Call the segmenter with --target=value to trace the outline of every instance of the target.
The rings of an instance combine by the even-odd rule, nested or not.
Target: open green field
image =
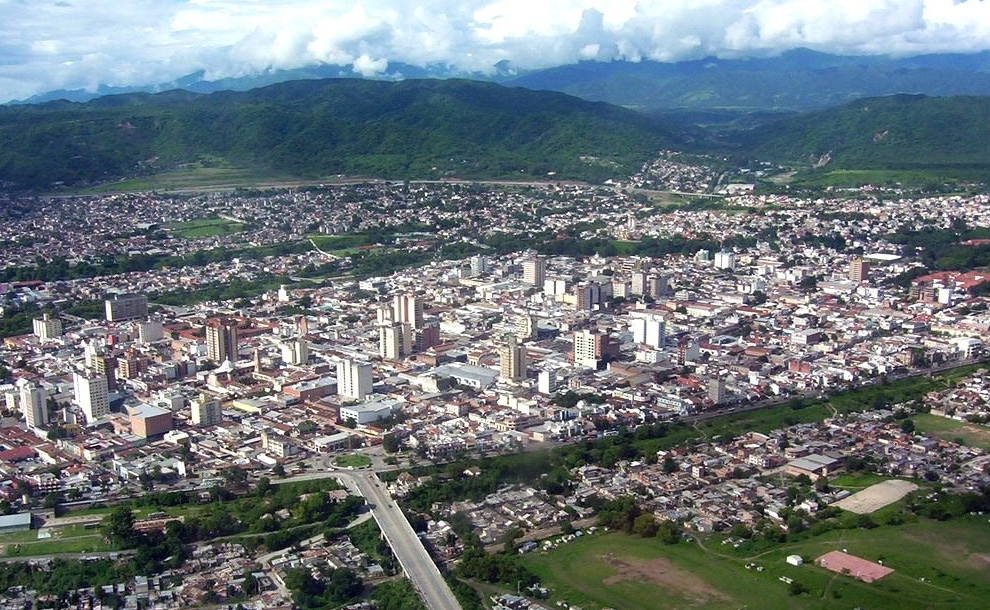
[[[270,171],[252,168],[217,166],[205,166],[201,164],[191,164],[184,167],[172,170],[111,183],[100,184],[80,190],[78,194],[97,194],[144,191],[195,190],[214,190],[250,186],[265,186],[269,183],[292,179],[286,176],[277,174]]]
[[[344,455],[334,459],[334,464],[339,467],[343,467],[360,468],[368,466],[371,464],[371,459],[364,455]]]
[[[345,255],[352,253],[356,247],[369,245],[374,243],[370,235],[362,233],[350,233],[337,235],[319,234],[308,236],[319,249],[332,254]]]
[[[830,486],[837,487],[854,491],[858,491],[879,483],[889,480],[894,477],[862,472],[852,472],[848,473],[844,473],[833,478],[828,478]]]
[[[769,610],[850,610],[857,607],[873,610],[918,610],[986,607],[990,592],[990,582],[984,577],[990,565],[990,527],[985,518],[972,517],[943,522],[925,520],[900,526],[884,526],[869,530],[834,531],[792,544],[785,544],[751,557],[713,541],[705,542],[706,549],[688,540],[676,545],[615,533],[583,537],[549,552],[527,554],[522,561],[551,589],[552,601],[563,600],[586,609],[610,607],[619,610],[735,610],[742,608]],[[827,551],[844,550],[873,561],[881,560],[896,572],[870,585],[811,565],[810,561]],[[810,592],[794,597],[779,577],[786,576],[806,586]],[[802,555],[807,563],[799,568],[786,564],[785,557],[792,554]],[[764,568],[762,572],[744,567],[751,562]]]
[[[105,541],[103,535],[98,532],[84,536],[80,536],[63,539],[52,538],[31,543],[25,543],[6,546],[3,554],[8,557],[21,557],[94,552],[103,552],[113,550]]]
[[[224,236],[234,234],[243,230],[245,225],[220,218],[203,218],[170,225],[166,228],[181,238],[189,239],[218,236]]]
[[[100,529],[87,529],[81,525],[74,525],[52,529],[52,537],[38,539],[39,530],[11,533],[0,536],[0,547],[4,556],[15,557],[37,556],[70,553],[95,552],[113,550],[105,541]]]
[[[912,416],[917,431],[933,435],[940,439],[954,442],[960,439],[964,445],[990,451],[990,427],[962,422],[947,418],[928,414],[918,414]]]

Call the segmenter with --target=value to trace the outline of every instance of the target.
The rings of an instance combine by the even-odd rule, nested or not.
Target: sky
[[[799,46],[832,53],[913,55],[936,52],[974,52],[990,49],[990,0],[333,0],[0,0],[0,102],[61,88],[94,90],[98,85],[127,86],[163,83],[202,69],[209,80],[321,64],[345,65],[368,77],[384,74],[390,62],[447,66],[458,71],[487,73],[503,59],[525,71],[588,60],[671,61],[716,56],[725,58],[773,55]]]

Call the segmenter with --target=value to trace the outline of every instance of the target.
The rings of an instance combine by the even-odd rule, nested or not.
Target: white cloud
[[[214,78],[322,63],[349,65],[359,74],[382,74],[390,62],[448,65],[466,71],[490,71],[497,62],[507,59],[519,68],[534,69],[586,59],[639,61],[645,59],[668,61],[716,55],[726,57],[769,54],[800,46],[829,52],[861,54],[883,53],[966,52],[990,49],[990,0],[365,0],[359,3],[345,0],[0,0],[0,99],[9,99],[57,88],[92,88],[101,83],[121,86],[168,81],[199,69]]]

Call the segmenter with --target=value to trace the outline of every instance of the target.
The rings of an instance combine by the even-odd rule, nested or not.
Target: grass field
[[[371,464],[371,459],[364,455],[344,455],[334,459],[334,464],[339,467],[343,467],[360,468],[368,466]]]
[[[961,440],[963,445],[979,448],[990,451],[990,427],[962,422],[947,418],[928,414],[917,414],[912,416],[917,431],[933,435],[943,440],[952,441]]]
[[[170,225],[166,228],[178,236],[187,239],[229,235],[240,232],[244,229],[245,225],[220,218],[203,218]]]
[[[852,473],[844,473],[833,478],[829,478],[829,485],[852,491],[857,491],[885,481],[891,479],[892,477],[869,473],[854,472]]]
[[[13,557],[51,555],[55,554],[105,551],[112,550],[105,542],[103,536],[98,529],[87,529],[81,525],[74,525],[60,528],[54,528],[51,537],[38,539],[38,530],[11,533],[0,536],[0,547],[3,555]]]
[[[360,233],[344,234],[334,235],[320,234],[310,235],[309,238],[315,243],[317,247],[326,252],[343,256],[354,252],[356,247],[369,245],[373,243],[372,239],[367,234]]]
[[[96,185],[79,190],[79,195],[145,191],[193,190],[197,189],[212,190],[242,186],[261,186],[274,182],[288,179],[287,177],[264,170],[253,168],[221,167],[207,167],[197,164],[193,164],[178,169],[121,181]]]
[[[687,541],[669,547],[654,539],[645,539],[614,533],[580,538],[547,554],[537,553],[526,555],[524,561],[551,590],[553,601],[564,600],[588,610],[609,607],[619,610],[669,610],[692,608],[703,610],[735,610],[742,608],[773,610],[836,610],[860,607],[875,610],[918,610],[986,607],[990,584],[984,575],[990,566],[990,526],[983,517],[941,522],[926,520],[901,526],[887,526],[869,530],[835,531],[748,557],[716,542],[706,542],[706,549]],[[796,568],[785,563],[786,555],[799,554],[809,562],[825,552],[841,549],[896,569],[894,573],[871,586],[808,564]],[[806,586],[810,593],[791,597],[788,585],[777,579],[785,575]],[[763,572],[744,567],[750,562],[765,568]]]
[[[934,184],[964,182],[981,182],[986,179],[985,173],[973,170],[951,169],[887,170],[861,169],[836,169],[820,172],[799,173],[793,181],[803,186],[816,186],[857,187],[869,184],[875,185],[896,184],[912,187]]]

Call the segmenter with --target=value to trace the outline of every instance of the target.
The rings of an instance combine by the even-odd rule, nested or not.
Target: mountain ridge
[[[339,79],[289,81],[244,92],[226,91],[202,95],[179,90],[156,94],[129,93],[103,97],[86,103],[54,102],[38,105],[0,107],[0,180],[10,188],[44,188],[55,183],[89,184],[157,171],[206,157],[221,158],[236,165],[264,167],[298,177],[344,174],[384,177],[467,177],[548,176],[597,180],[632,171],[654,151],[674,141],[656,122],[626,109],[585,101],[556,92],[541,92],[467,80],[410,80],[397,82]]]

